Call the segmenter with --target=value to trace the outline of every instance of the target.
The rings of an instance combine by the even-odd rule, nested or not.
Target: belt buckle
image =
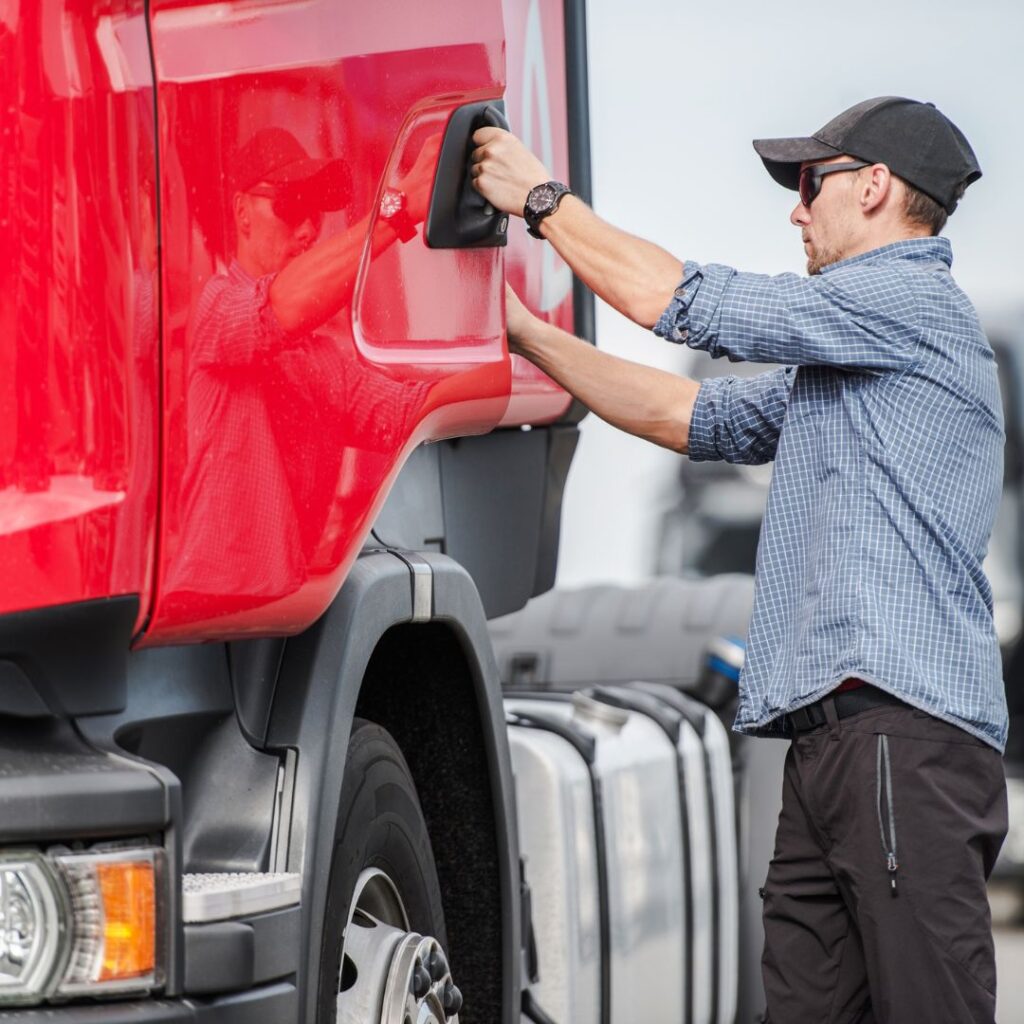
[[[788,716],[793,730],[797,732],[808,730],[824,724],[827,720],[823,710],[818,702],[791,711]]]

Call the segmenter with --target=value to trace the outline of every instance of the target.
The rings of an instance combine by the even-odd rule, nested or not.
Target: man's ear
[[[240,237],[248,237],[251,231],[251,224],[250,209],[247,195],[240,192],[235,192],[233,197],[232,204],[233,213],[236,229]]]
[[[868,215],[876,211],[883,205],[893,189],[893,181],[891,172],[888,166],[882,163],[877,163],[863,169],[858,174],[859,201],[863,212]]]

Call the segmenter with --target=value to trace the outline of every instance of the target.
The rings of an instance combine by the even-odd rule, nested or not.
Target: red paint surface
[[[442,8],[389,1],[366,5],[320,0],[264,3],[152,1],[150,22],[156,69],[157,126],[142,0],[9,0],[0,6],[0,412],[0,612],[126,593],[140,594],[146,644],[301,630],[319,616],[338,590],[407,454],[420,442],[559,417],[568,396],[505,347],[502,293],[507,258],[510,279],[532,307],[570,328],[571,296],[564,271],[513,221],[509,249],[429,250],[421,235],[437,149],[452,109],[505,92],[506,33],[510,119],[561,179],[567,176],[561,5],[493,0],[446,0]],[[238,220],[239,153],[255,132],[284,127],[312,157],[340,160],[345,196],[338,208],[292,232],[272,262],[247,275],[249,227]],[[384,188],[401,188],[419,229],[403,242],[377,213]],[[311,258],[331,258],[330,286],[311,294],[293,281]],[[287,330],[296,309],[304,323]]]
[[[512,131],[543,161],[556,180],[570,183],[565,78],[566,71],[563,3],[538,0],[504,0],[507,45],[507,70],[506,109]],[[510,225],[506,269],[509,283],[536,314],[568,331],[573,329],[572,279],[570,270],[548,243],[529,237],[522,219],[514,218]],[[568,410],[571,398],[531,362],[513,354],[513,394],[501,425],[540,424],[555,421]]]
[[[0,573],[0,612],[147,590],[156,516],[158,351],[156,305],[155,185],[153,99],[142,0],[8,0],[0,5]]]
[[[422,440],[487,431],[500,421],[509,403],[510,371],[502,323],[503,253],[498,249],[428,250],[421,234],[401,243],[376,215],[383,186],[400,186],[423,219],[434,167],[415,177],[418,156],[437,151],[450,112],[461,103],[502,93],[503,27],[499,0],[446,2],[443,18],[423,5],[317,2],[184,5],[158,1],[151,6],[160,124],[164,306],[164,486],[157,591],[146,642],[300,630],[320,615],[338,591],[406,454]],[[237,315],[237,295],[208,314],[203,293],[241,251],[234,198],[238,153],[256,131],[286,127],[313,158],[340,159],[349,185],[347,200],[295,249],[328,253],[341,288],[309,329],[287,338],[263,331],[256,356],[236,372],[204,361],[204,353],[224,331],[222,318]],[[282,276],[297,252],[267,265]],[[252,316],[275,320],[273,311],[252,309]]]

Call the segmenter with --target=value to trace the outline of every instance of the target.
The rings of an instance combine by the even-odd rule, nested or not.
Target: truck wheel
[[[317,1021],[326,1024],[457,1024],[463,997],[453,981],[445,952],[446,933],[441,893],[428,832],[411,774],[399,747],[385,729],[367,720],[355,719],[348,748],[330,876],[320,967],[320,987]]]

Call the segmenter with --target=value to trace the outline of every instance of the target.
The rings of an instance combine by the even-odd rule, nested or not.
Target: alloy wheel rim
[[[436,938],[411,931],[405,907],[397,888],[385,872],[371,867],[361,873],[355,885],[344,935],[337,1001],[337,1024],[458,1024],[463,997],[454,982],[444,949]]]

